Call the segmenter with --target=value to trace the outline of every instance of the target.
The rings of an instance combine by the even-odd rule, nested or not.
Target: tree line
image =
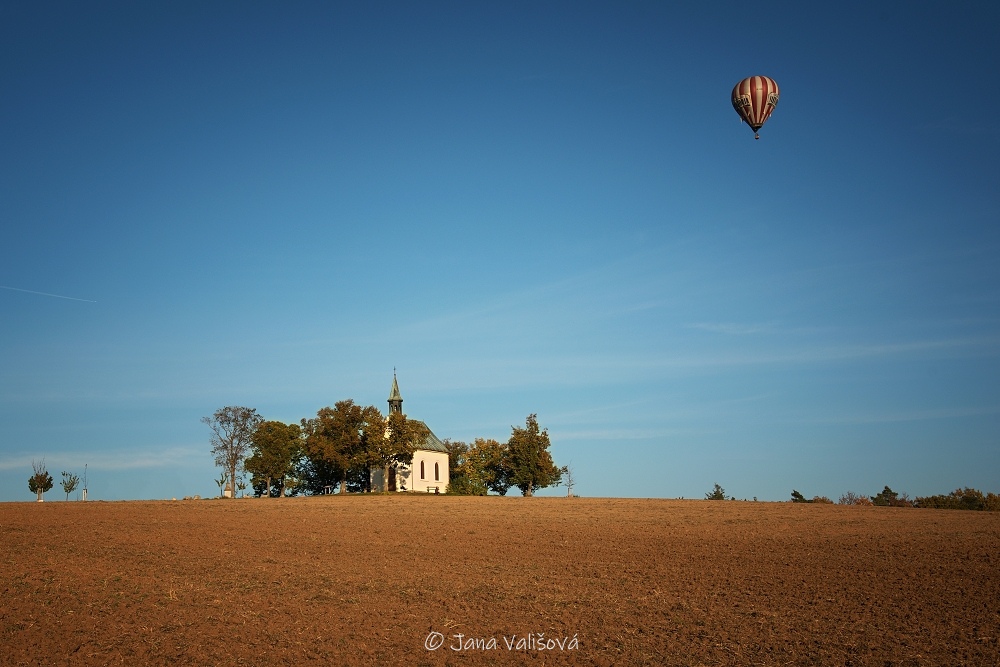
[[[426,426],[397,412],[384,416],[376,406],[363,407],[348,399],[320,409],[314,418],[302,419],[298,425],[263,419],[255,409],[241,406],[228,406],[201,420],[211,429],[212,454],[223,473],[219,481],[220,491],[228,484],[234,496],[248,474],[254,496],[282,497],[287,495],[387,491],[390,471],[411,465],[414,452],[427,436]],[[471,447],[459,442],[444,441],[449,451],[451,479],[447,492],[457,494],[505,493],[514,485],[527,497],[537,489],[558,484],[564,470],[556,467],[548,450],[550,444],[547,431],[539,429],[535,414],[528,417],[524,428],[514,427],[507,443],[477,439]],[[372,470],[383,470],[380,488],[372,488]]]
[[[940,509],[957,509],[987,511],[1000,511],[1000,494],[990,492],[986,493],[970,487],[960,488],[948,494],[941,494],[911,499],[906,493],[897,493],[886,484],[883,490],[874,496],[864,496],[850,491],[839,498],[839,504]]]
[[[990,492],[985,494],[977,489],[967,487],[958,489],[948,494],[942,494],[923,497],[910,498],[907,493],[898,493],[885,484],[883,490],[872,497],[848,491],[838,499],[837,504],[861,506],[898,507],[940,509],[955,509],[989,511],[1000,511],[1000,494]],[[823,496],[805,497],[799,490],[792,489],[790,503],[801,503],[834,504],[830,498]],[[725,491],[717,482],[713,490],[705,494],[706,500],[727,500]]]
[[[547,429],[540,429],[535,414],[527,416],[525,428],[512,427],[512,435],[505,444],[493,439],[476,438],[471,445],[458,441],[445,443],[449,451],[450,481],[449,492],[462,495],[486,495],[490,492],[504,496],[512,486],[518,488],[524,496],[531,496],[536,489],[559,485],[563,478],[572,476],[567,466],[557,468],[549,452],[550,442]],[[567,479],[568,488],[571,492],[572,483]]]

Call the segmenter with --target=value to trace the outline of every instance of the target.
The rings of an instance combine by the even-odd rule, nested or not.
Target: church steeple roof
[[[417,420],[412,420],[408,419],[409,422],[417,426],[423,433],[422,438],[417,446],[417,449],[449,453],[447,446],[431,431],[424,422]],[[389,414],[402,414],[402,404],[403,400],[397,382],[395,369],[394,368],[393,382],[388,400],[389,406]]]
[[[400,393],[396,377],[395,368],[390,395],[388,399],[390,414],[397,413],[401,413],[401,408],[403,400]]]

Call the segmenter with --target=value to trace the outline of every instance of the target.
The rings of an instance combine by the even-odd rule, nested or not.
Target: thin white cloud
[[[211,462],[207,447],[182,446],[156,447],[147,446],[139,449],[117,450],[102,450],[98,452],[89,452],[77,450],[64,450],[43,456],[48,472],[70,468],[77,472],[86,465],[90,470],[120,471],[124,470],[175,467],[195,461],[204,461],[208,466]],[[30,471],[32,461],[41,461],[43,457],[37,455],[20,454],[0,458],[0,470],[26,469]]]
[[[98,303],[93,300],[74,297],[38,291],[0,285],[0,289],[15,291],[61,299],[78,301],[92,303]]]

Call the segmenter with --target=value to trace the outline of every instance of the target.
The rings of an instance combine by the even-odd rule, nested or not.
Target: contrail
[[[79,298],[36,291],[0,285],[0,289],[3,289],[28,293],[63,299],[93,303],[97,303],[97,301]]]

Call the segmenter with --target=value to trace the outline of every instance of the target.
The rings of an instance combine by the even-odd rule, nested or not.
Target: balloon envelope
[[[777,84],[773,79],[763,76],[751,76],[737,83],[732,92],[732,105],[737,112],[756,134],[767,120],[778,103],[779,95],[779,89]]]

